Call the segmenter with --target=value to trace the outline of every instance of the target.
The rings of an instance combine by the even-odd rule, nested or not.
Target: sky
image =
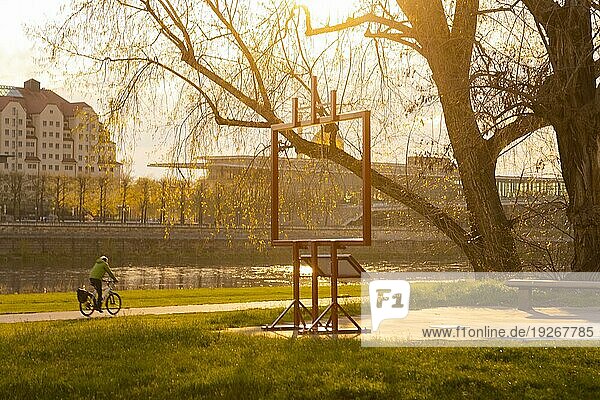
[[[53,19],[59,13],[61,6],[68,4],[70,0],[0,0],[0,14],[2,18],[0,25],[0,85],[21,87],[26,80],[33,78],[41,82],[42,87],[53,91],[71,102],[83,101],[90,105],[97,111],[101,111],[92,93],[73,92],[63,84],[65,78],[44,70],[37,65],[36,60],[40,55],[34,50],[34,41],[26,36],[24,29],[25,25],[38,25],[49,19]],[[149,134],[147,137],[139,137],[133,149],[122,150],[118,156],[121,161],[131,160],[131,168],[133,176],[148,176],[159,177],[165,170],[147,167],[147,163],[161,161]]]
[[[21,86],[24,81],[33,77],[40,77],[36,79],[48,84],[56,83],[49,73],[40,71],[36,66],[34,60],[35,55],[32,41],[28,39],[24,31],[24,24],[29,23],[34,24],[41,23],[50,16],[55,16],[64,0],[0,0],[0,13],[3,17],[0,26],[0,66],[0,84],[4,85]]]

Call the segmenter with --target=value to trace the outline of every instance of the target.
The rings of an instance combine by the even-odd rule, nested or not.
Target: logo
[[[409,282],[402,280],[376,280],[369,283],[369,293],[371,314],[372,328],[373,332],[377,331],[381,322],[387,319],[401,319],[406,317],[409,310],[410,290],[410,286]]]

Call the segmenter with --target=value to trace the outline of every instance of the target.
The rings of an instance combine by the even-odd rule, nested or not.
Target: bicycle
[[[107,289],[102,291],[106,293],[103,299],[105,303],[105,308],[110,315],[115,315],[120,311],[122,303],[120,295],[114,290],[115,282],[112,280],[103,280],[104,283],[107,283]],[[80,287],[77,291],[80,312],[87,317],[91,316],[96,308],[96,291],[92,292]]]

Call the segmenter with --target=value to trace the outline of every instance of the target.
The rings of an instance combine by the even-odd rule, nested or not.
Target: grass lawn
[[[253,310],[227,313],[109,318],[58,322],[29,323],[0,325],[0,399],[7,399],[185,399],[189,398],[266,399],[393,399],[496,398],[597,399],[600,392],[600,349],[592,348],[555,349],[457,348],[361,348],[359,340],[302,337],[298,339],[267,338],[218,331],[226,327],[257,325],[271,321],[280,310]]]
[[[122,298],[124,308],[129,308],[182,305],[245,302],[292,299],[292,290],[289,286],[279,287],[225,288],[136,290],[130,290],[118,291]],[[72,311],[79,310],[75,291],[66,293],[45,293],[0,295],[0,314],[63,311]],[[360,285],[341,285],[339,291],[341,296],[360,296],[361,290]],[[301,294],[303,298],[310,298],[311,293],[309,287],[301,287]],[[324,289],[320,292],[324,295],[329,292]]]
[[[122,297],[124,308],[243,302],[292,299],[292,291],[289,286],[277,287],[227,288],[136,290],[119,291]],[[417,282],[411,284],[411,309],[425,308],[439,306],[496,306],[517,307],[517,289],[507,287],[503,282],[497,281],[483,280],[481,281],[455,282]],[[60,311],[72,311],[79,310],[75,292],[68,293],[49,293],[0,295],[0,314]],[[533,294],[534,304],[541,306],[564,305],[583,306],[596,306],[600,300],[600,291],[592,292],[587,291],[584,295],[576,290],[561,290],[557,292],[550,290],[534,290]],[[361,296],[361,284],[339,285],[339,296]],[[303,298],[311,298],[310,288],[303,286],[300,293]],[[329,297],[329,286],[319,288],[321,297]]]

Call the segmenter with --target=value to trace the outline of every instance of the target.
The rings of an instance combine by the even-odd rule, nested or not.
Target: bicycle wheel
[[[85,316],[88,317],[92,315],[94,311],[95,307],[94,308],[95,301],[94,297],[92,295],[88,295],[88,296],[84,302],[80,302],[79,305],[80,312]]]
[[[105,304],[105,307],[109,314],[114,315],[115,315],[120,311],[121,307],[121,299],[119,294],[114,292],[112,292],[107,296]]]

